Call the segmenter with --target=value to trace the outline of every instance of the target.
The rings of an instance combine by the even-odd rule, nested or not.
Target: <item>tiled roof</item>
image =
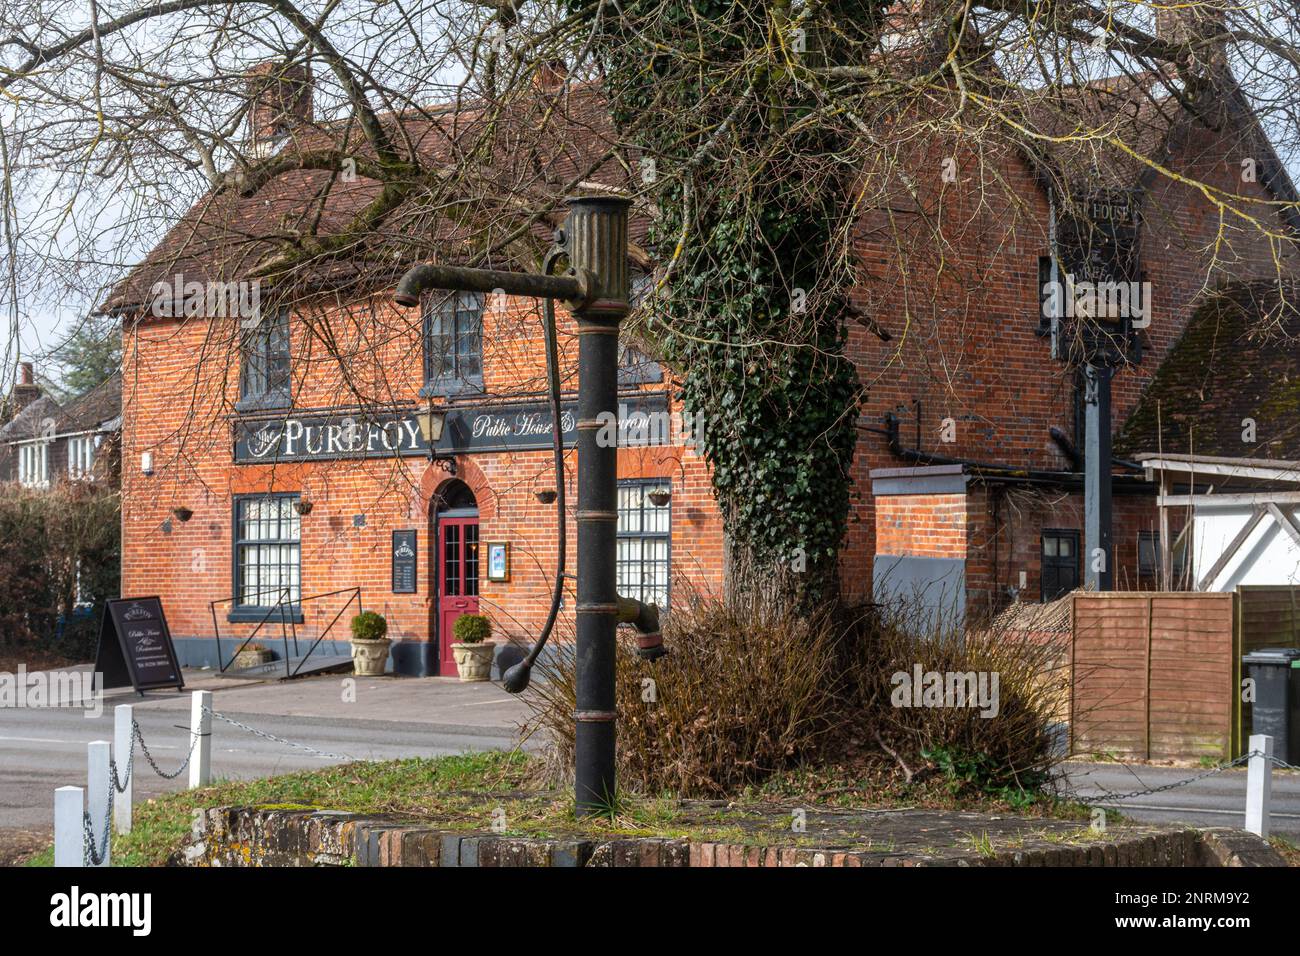
[[[15,417],[0,428],[0,442],[11,442],[31,440],[50,433],[51,426],[57,431],[57,421],[61,411],[60,404],[49,396],[43,395],[22,408]]]
[[[526,234],[543,249],[563,214],[554,207],[574,179],[616,187],[627,181],[624,166],[603,159],[616,142],[602,98],[589,87],[575,86],[560,107],[549,113],[557,94],[538,94],[512,105],[499,125],[485,159],[477,159],[484,132],[483,114],[475,107],[404,114],[400,122],[391,113],[381,119],[399,151],[413,151],[426,169],[455,170],[459,185],[471,185],[456,198],[443,192],[438,181],[424,182],[381,225],[327,266],[315,262],[302,281],[312,287],[348,284],[364,276],[397,276],[413,263],[436,255],[443,262],[461,261],[471,242],[500,240],[538,211],[550,210],[529,227]],[[153,285],[181,275],[185,282],[233,281],[241,278],[269,255],[285,248],[274,239],[308,232],[317,215],[319,235],[339,235],[380,192],[380,183],[359,175],[347,183],[333,171],[297,168],[281,173],[248,197],[231,188],[213,190],[203,197],[104,301],[102,310],[128,310],[151,301]],[[335,125],[304,129],[285,145],[282,156],[334,149],[359,158],[373,157],[373,151],[355,128]],[[502,268],[511,265],[511,249],[483,265]],[[633,221],[632,241],[645,237],[646,221]]]
[[[83,395],[64,404],[56,418],[56,427],[59,434],[93,431],[117,418],[121,413],[121,398],[122,386],[120,373],[114,373],[101,384]]]
[[[18,442],[31,440],[43,436],[62,435],[93,431],[116,420],[121,415],[121,373],[114,373],[101,384],[88,392],[61,405],[51,396],[43,395],[23,408],[18,414],[0,429],[0,442]]]
[[[1182,336],[1158,370],[1114,442],[1115,454],[1128,458],[1141,453],[1189,454],[1276,460],[1300,460],[1300,355],[1293,344],[1300,335],[1300,282],[1235,283],[1207,297],[1195,311]],[[1246,418],[1255,421],[1255,444],[1242,441]]]

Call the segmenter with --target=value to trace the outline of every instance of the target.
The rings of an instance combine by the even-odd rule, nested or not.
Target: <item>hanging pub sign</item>
[[[131,685],[138,692],[169,687],[183,690],[184,682],[159,597],[109,599],[101,624],[94,669],[102,675],[102,687],[107,688]]]
[[[391,562],[391,592],[401,594],[417,593],[417,531],[413,529],[392,531]]]
[[[234,422],[234,458],[237,463],[265,463],[291,461],[430,455],[430,449],[419,428],[415,409],[388,414],[334,413],[324,410],[270,419],[242,420]],[[548,401],[476,406],[448,407],[442,435],[433,451],[437,454],[538,450],[552,447],[552,418]],[[618,426],[620,446],[668,444],[670,439],[667,397],[662,393],[644,393],[620,398]],[[561,424],[564,444],[571,447],[576,441],[577,402],[572,401],[562,404]]]
[[[1137,328],[1144,327],[1149,319],[1149,297],[1140,277],[1140,266],[1138,262],[1140,217],[1137,192],[1096,192],[1064,205],[1058,218],[1055,255],[1061,270],[1059,300],[1052,305],[1057,318],[1090,318],[1112,324],[1131,324]]]

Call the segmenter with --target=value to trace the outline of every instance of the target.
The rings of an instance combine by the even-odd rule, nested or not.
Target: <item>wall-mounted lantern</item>
[[[442,404],[436,404],[431,397],[423,410],[415,415],[422,436],[429,449],[430,461],[443,462],[449,474],[456,475],[456,463],[454,456],[442,456],[437,454],[435,449],[443,434],[448,409]]]

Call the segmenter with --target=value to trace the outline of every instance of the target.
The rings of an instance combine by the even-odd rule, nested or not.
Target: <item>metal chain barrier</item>
[[[127,757],[126,774],[119,785],[117,774],[117,766],[115,758],[111,757],[109,763],[110,773],[110,777],[113,787],[117,793],[124,793],[131,781],[133,771],[134,751],[134,738],[132,739],[132,746]]]
[[[184,760],[178,769],[170,773],[163,771],[151,755],[142,735],[138,722],[132,720],[133,739],[139,743],[146,760],[157,775],[165,779],[174,779],[186,770],[193,756],[199,739],[193,735],[191,746]]]
[[[107,858],[111,836],[111,830],[115,792],[115,788],[111,786],[108,790],[108,797],[105,817],[103,823],[103,838],[96,852],[93,822],[91,815],[88,811],[83,811],[83,866],[89,867],[93,866],[98,867]],[[110,773],[114,772],[110,765]]]
[[[259,730],[225,715],[204,707],[204,712],[216,718],[261,738],[292,747],[320,757],[355,762],[361,759],[350,755],[321,751],[304,744],[297,743]]]
[[[1266,756],[1260,751],[1251,751],[1240,756],[1232,761],[1215,767],[1205,772],[1187,779],[1151,788],[1119,794],[1109,794],[1098,796],[1081,796],[1076,792],[1071,795],[1084,804],[1097,804],[1129,799],[1174,790],[1222,773],[1241,765],[1252,758]],[[1286,769],[1299,769],[1276,757],[1267,757],[1269,761]]]

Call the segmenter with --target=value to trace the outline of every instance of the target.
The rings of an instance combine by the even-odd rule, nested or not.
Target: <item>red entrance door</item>
[[[450,645],[454,642],[453,627],[456,619],[464,613],[478,613],[478,521],[477,517],[440,517],[438,521],[438,577],[439,673],[443,676],[456,676],[457,669]]]

